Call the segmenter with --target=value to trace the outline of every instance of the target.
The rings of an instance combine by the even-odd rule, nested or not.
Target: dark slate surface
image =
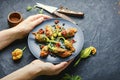
[[[62,5],[70,9],[77,11],[82,11],[86,14],[85,15],[83,19],[72,17],[78,24],[81,29],[83,30],[85,39],[84,48],[89,46],[91,45],[96,47],[97,49],[97,54],[87,59],[82,60],[81,62],[76,68],[72,67],[72,66],[74,62],[65,70],[60,74],[56,76],[48,77],[50,76],[41,76],[36,78],[36,80],[58,80],[65,74],[63,73],[68,73],[72,75],[79,75],[81,76],[83,80],[120,80],[120,35],[119,37],[120,31],[120,14],[117,13],[120,11],[120,4],[118,4],[119,0],[0,0],[0,30],[3,30],[8,28],[7,20],[7,16],[9,12],[13,11],[17,11],[21,12],[24,18],[37,13],[36,9],[29,12],[27,12],[25,8],[29,5],[33,6],[35,3],[36,2],[40,2],[46,4],[55,6],[60,7],[58,6]],[[30,52],[28,48],[26,49],[22,59],[18,62],[17,63],[13,62],[11,58],[11,51],[18,47],[19,48],[23,48],[24,46],[29,46],[27,44],[27,38],[25,38],[25,39],[13,42],[12,44],[0,52],[0,77],[3,77],[8,74],[26,65],[36,58],[30,53]],[[50,15],[50,14],[44,11],[44,13]]]

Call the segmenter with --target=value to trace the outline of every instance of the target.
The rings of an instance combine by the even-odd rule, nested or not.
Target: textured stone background
[[[36,78],[35,80],[58,80],[65,74],[63,73],[68,73],[72,75],[79,75],[81,76],[83,80],[120,80],[120,35],[119,37],[120,31],[120,0],[0,0],[0,30],[3,30],[9,28],[7,22],[7,16],[10,12],[14,11],[18,11],[22,13],[23,17],[26,18],[31,15],[36,14],[39,12],[37,10],[33,10],[29,12],[26,11],[26,7],[29,5],[31,6],[35,5],[36,2],[40,2],[45,4],[54,6],[58,7],[62,5],[72,10],[85,12],[85,14],[84,18],[80,18],[72,17],[71,18],[77,22],[79,26],[82,30],[84,34],[85,39],[84,48],[89,46],[91,45],[96,47],[97,49],[97,54],[87,59],[82,60],[80,64],[75,68],[72,66],[74,62],[66,69],[60,74],[56,76],[50,76],[52,77],[46,76],[41,76]],[[22,59],[18,62],[17,63],[12,61],[11,56],[11,51],[18,47],[22,48],[27,45],[27,36],[26,38],[22,40],[16,41],[6,48],[4,50],[0,51],[0,77],[3,77],[8,74],[26,65],[36,58],[30,53],[30,52],[28,48],[26,49]],[[51,15],[45,11],[44,10],[44,14]]]

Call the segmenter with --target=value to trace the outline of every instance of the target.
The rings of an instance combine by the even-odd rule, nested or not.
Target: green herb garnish
[[[31,6],[27,6],[26,10],[28,11],[32,10],[32,7]]]
[[[43,14],[43,9],[40,9],[39,12],[39,14]]]
[[[77,75],[73,75],[65,74],[65,76],[60,80],[82,80],[82,78],[81,77]]]

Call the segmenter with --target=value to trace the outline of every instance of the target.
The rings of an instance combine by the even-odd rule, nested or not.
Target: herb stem
[[[74,67],[79,64],[79,63],[82,58],[80,57],[76,62],[74,65]]]
[[[53,40],[49,40],[50,43],[58,43],[58,42]]]
[[[51,45],[51,41],[48,45],[49,48],[52,49]]]
[[[22,50],[23,52],[26,48],[26,45]]]
[[[59,37],[59,40],[62,39],[65,41],[65,38],[63,37]]]

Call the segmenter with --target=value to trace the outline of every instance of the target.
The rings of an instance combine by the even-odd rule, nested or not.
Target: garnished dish
[[[29,33],[28,40],[28,46],[32,54],[37,58],[42,60],[46,62],[59,63],[63,61],[67,61],[71,59],[76,57],[78,55],[82,48],[83,47],[84,39],[83,33],[80,28],[76,25],[66,20],[59,18],[53,18],[55,19],[50,19],[45,21],[36,27],[34,30]]]
[[[45,29],[41,29],[41,27],[37,32],[33,32],[33,35],[35,35],[35,40],[39,42],[40,44],[39,43],[41,51],[40,53],[40,57],[45,57],[50,54],[51,55],[55,55],[63,58],[68,57],[75,51],[75,49],[73,45],[76,41],[71,37],[74,37],[76,32],[77,32],[77,28],[70,27],[70,28],[65,29],[64,26],[66,24],[61,25],[59,24],[59,20],[54,20],[54,24],[52,25],[47,25],[46,24]]]

